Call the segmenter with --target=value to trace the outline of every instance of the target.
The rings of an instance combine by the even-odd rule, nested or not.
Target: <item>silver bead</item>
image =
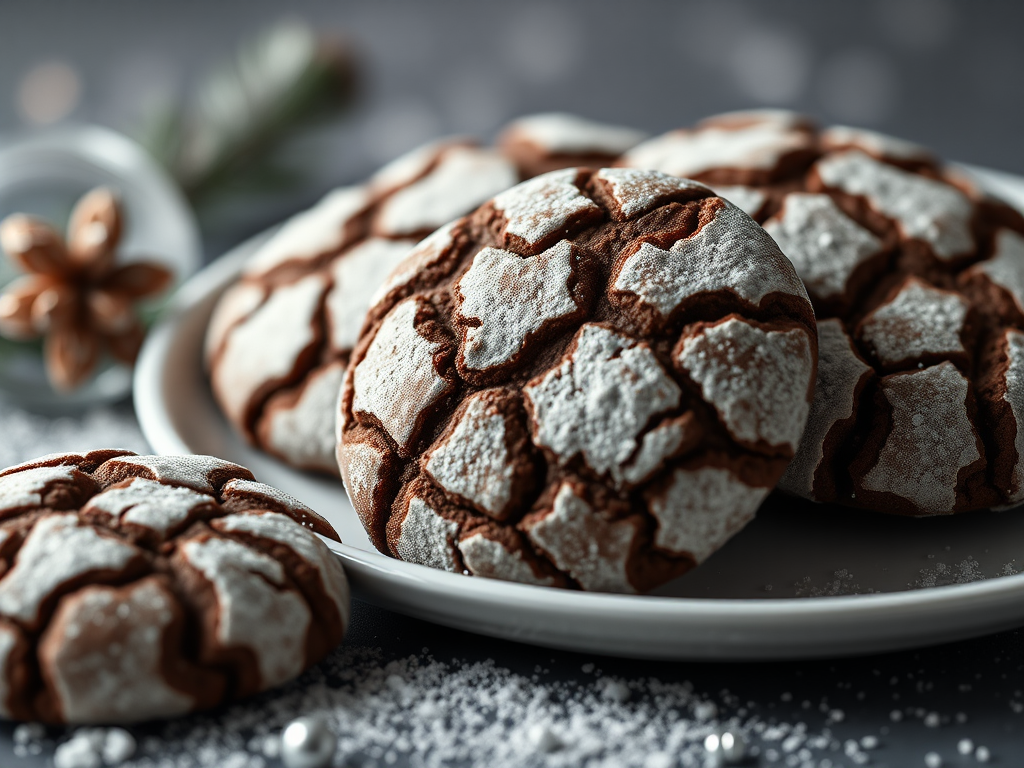
[[[325,768],[329,763],[336,749],[337,739],[323,716],[314,715],[295,719],[282,731],[281,742],[281,758],[285,768]]]
[[[725,730],[720,732],[708,735],[704,742],[705,749],[712,761],[712,765],[738,765],[747,757],[747,743],[741,732]]]

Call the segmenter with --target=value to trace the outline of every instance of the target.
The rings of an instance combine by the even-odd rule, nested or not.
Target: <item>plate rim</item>
[[[480,633],[552,647],[603,652],[623,656],[670,659],[807,658],[922,646],[921,633],[892,631],[878,633],[873,640],[859,640],[848,647],[827,641],[821,651],[798,642],[792,652],[774,646],[751,654],[749,644],[727,643],[703,654],[691,645],[677,651],[654,639],[650,648],[624,649],[614,637],[583,644],[574,636],[514,631],[516,622],[501,622],[489,627],[444,605],[427,608],[389,596],[389,587],[412,586],[436,599],[492,606],[498,601],[509,610],[591,621],[600,614],[625,623],[640,621],[665,627],[710,623],[726,634],[777,624],[813,627],[885,621],[898,616],[906,624],[908,610],[921,619],[962,610],[976,616],[996,607],[1011,609],[996,620],[980,621],[980,617],[957,631],[944,630],[936,642],[979,635],[1024,623],[1024,572],[971,582],[884,593],[831,596],[768,598],[716,598],[610,594],[575,591],[478,578],[433,569],[342,543],[328,542],[332,550],[344,561],[358,596],[394,611]],[[132,400],[144,436],[157,454],[194,453],[175,428],[165,405],[163,382],[167,353],[196,308],[225,289],[237,276],[253,248],[271,235],[280,223],[250,237],[193,275],[176,293],[165,316],[149,333],[136,365]],[[972,166],[962,166],[982,177],[989,174],[1020,187],[1024,196],[1024,177]]]

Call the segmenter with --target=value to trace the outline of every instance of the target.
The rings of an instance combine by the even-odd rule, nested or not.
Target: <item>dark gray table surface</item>
[[[890,0],[852,4],[836,2],[590,2],[540,3],[412,2],[290,3],[287,8],[267,0],[216,3],[99,1],[90,3],[0,3],[0,135],[27,128],[17,106],[18,87],[33,67],[55,60],[71,65],[79,77],[81,97],[70,117],[130,131],[147,99],[181,90],[240,39],[286,12],[345,33],[363,55],[363,98],[345,119],[302,138],[289,150],[311,168],[302,188],[206,223],[206,246],[211,256],[304,204],[329,186],[362,177],[385,160],[431,136],[451,132],[492,133],[505,119],[524,112],[560,109],[660,132],[722,109],[779,105],[805,110],[825,121],[861,124],[920,141],[955,159],[1024,174],[1024,4]],[[725,714],[742,707],[764,720],[804,721],[810,730],[828,728],[838,742],[874,734],[880,745],[868,753],[871,765],[923,766],[925,753],[935,751],[947,765],[972,765],[977,758],[958,755],[957,742],[966,737],[990,750],[992,765],[1024,765],[1024,631],[905,652],[858,658],[786,663],[659,663],[597,658],[492,640],[402,617],[357,601],[345,650],[372,649],[361,663],[381,665],[425,652],[458,668],[484,660],[547,685],[586,686],[593,680],[590,664],[624,680],[689,681]],[[51,419],[0,405],[0,466],[71,445],[116,444],[142,451],[146,447],[128,405],[91,412],[83,417]],[[45,766],[62,732],[51,731],[39,756],[15,756],[10,725],[0,725],[0,766]],[[815,752],[799,764],[854,764],[841,752]],[[657,705],[647,686],[623,706]],[[178,728],[209,728],[212,721],[196,717]],[[152,725],[135,732],[140,738],[163,731]],[[353,765],[374,759],[353,754]]]

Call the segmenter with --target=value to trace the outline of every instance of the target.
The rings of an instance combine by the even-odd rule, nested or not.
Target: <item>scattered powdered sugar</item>
[[[40,607],[62,584],[91,571],[120,571],[142,552],[133,546],[120,540],[101,535],[93,528],[80,525],[77,513],[51,515],[38,520],[18,552],[14,565],[0,580],[0,613],[33,627],[39,620]]]
[[[816,582],[809,576],[804,577],[794,585],[794,595],[801,598],[812,597],[828,597],[846,595],[871,594],[874,590],[863,587],[854,580],[854,575],[845,567],[837,570],[823,582]]]
[[[233,540],[217,538],[187,541],[181,548],[185,560],[212,584],[219,609],[216,636],[217,642],[224,648],[248,648],[256,658],[262,688],[273,686],[298,675],[304,667],[305,655],[304,643],[306,630],[311,621],[310,609],[298,594],[285,588],[284,570],[279,562]]]
[[[660,172],[633,168],[607,168],[599,171],[595,177],[606,182],[611,195],[619,207],[621,218],[629,218],[644,213],[661,204],[668,198],[687,192],[706,192],[708,187],[687,179],[683,179]]]
[[[710,187],[715,194],[727,200],[744,212],[752,217],[760,210],[767,198],[764,192],[756,188],[739,185],[715,185]]]
[[[823,182],[830,187],[840,189],[852,195],[864,196],[879,213],[897,221],[905,237],[919,239],[929,244],[940,259],[950,259],[970,252],[975,247],[970,227],[973,210],[970,200],[954,186],[889,166],[855,149],[828,155],[816,163],[815,167]]]
[[[952,354],[964,351],[961,335],[969,307],[968,301],[959,294],[937,289],[916,278],[910,278],[903,286],[894,298],[872,311],[864,320],[861,327],[862,338],[872,345],[882,365],[893,365],[928,354]]]
[[[459,530],[458,524],[442,517],[424,499],[414,496],[409,501],[406,515],[402,521],[400,533],[395,548],[397,554],[402,560],[450,572],[458,572],[458,567],[452,552],[455,540]]]
[[[493,202],[496,210],[504,215],[506,221],[505,234],[519,237],[531,246],[560,230],[564,230],[574,220],[584,215],[600,213],[601,209],[592,201],[581,193],[575,184],[577,173],[576,169],[566,169],[548,173],[520,184],[494,197]]]
[[[477,393],[468,400],[466,410],[449,436],[426,455],[424,467],[437,483],[448,492],[462,497],[492,516],[501,518],[512,498],[514,466],[506,445],[505,416],[489,408],[486,393]]]
[[[715,409],[725,426],[735,439],[751,444],[763,441],[772,447],[788,447],[795,451],[806,423],[809,410],[807,395],[813,374],[813,358],[807,333],[799,328],[786,331],[765,331],[742,320],[732,318],[701,329],[684,340],[677,356],[678,363],[700,387],[705,401]]]
[[[765,224],[764,228],[793,264],[811,294],[825,299],[844,294],[847,282],[856,267],[881,250],[882,242],[870,232],[848,217],[827,194],[792,193],[785,198],[783,209]]]
[[[972,271],[979,271],[986,275],[992,282],[1009,292],[1018,310],[1024,313],[1024,236],[1009,229],[1001,229],[995,237],[995,251],[993,257],[973,267]]]
[[[724,205],[715,212],[714,218],[693,235],[678,241],[667,251],[645,241],[622,265],[614,283],[614,291],[634,294],[664,317],[668,316],[687,298],[702,292],[728,290],[756,306],[768,293],[783,292],[806,298],[806,290],[788,261],[768,234],[748,216],[731,203],[723,201]]]
[[[920,578],[908,584],[910,589],[922,589],[955,584],[964,584],[979,581],[993,577],[984,575],[980,563],[971,556],[951,566],[939,561],[932,566],[920,570]],[[1007,568],[1013,569],[1012,564],[1007,564],[998,576],[1011,575],[1017,571],[1011,570],[1007,574]]]
[[[332,191],[313,207],[292,217],[261,246],[247,263],[244,273],[250,276],[262,275],[287,262],[303,263],[333,251],[341,245],[345,224],[367,204],[369,196],[364,187],[346,187]]]
[[[1003,398],[1010,407],[1015,424],[1014,448],[1017,454],[1017,460],[1012,473],[1012,491],[1008,501],[1015,502],[1024,500],[1024,333],[1008,329],[1005,333],[1008,363],[1005,375],[1005,391]]]
[[[539,577],[524,559],[520,551],[509,551],[502,543],[488,538],[480,532],[460,540],[457,545],[466,567],[473,575],[522,583],[550,586],[555,580],[550,577]]]
[[[266,424],[265,440],[269,449],[286,457],[296,466],[319,469],[332,473],[336,471],[335,456],[335,433],[333,420],[329,416],[334,413],[345,369],[343,363],[335,362],[314,371],[306,378],[299,396],[292,406],[287,408],[275,403],[275,407],[265,409],[263,418]]]
[[[385,317],[362,361],[356,366],[352,381],[354,392],[352,410],[377,416],[386,432],[403,448],[413,435],[419,414],[444,394],[449,386],[434,368],[434,354],[441,349],[441,344],[430,341],[417,332],[415,321],[419,304],[417,298],[410,298],[400,303]]]
[[[381,238],[371,238],[359,244],[334,261],[331,267],[333,284],[327,295],[325,302],[329,343],[332,349],[338,352],[351,350],[356,344],[373,295],[391,272],[408,254],[414,242],[409,240],[389,240]]]
[[[461,355],[467,368],[481,370],[508,362],[523,350],[528,337],[552,321],[575,312],[578,307],[569,290],[569,281],[573,273],[572,245],[566,239],[534,257],[523,257],[505,250],[488,247],[477,253],[470,268],[459,281],[456,288],[458,318],[464,322],[464,339]]]
[[[622,162],[628,166],[662,171],[674,176],[691,177],[716,168],[772,170],[786,154],[810,147],[810,138],[805,132],[793,130],[791,126],[769,120],[759,121],[737,128],[706,127],[691,131],[673,131],[639,145],[626,154]]]
[[[631,128],[610,125],[585,119],[575,115],[562,113],[545,113],[524,117],[512,122],[506,130],[508,135],[527,141],[552,154],[584,154],[591,153],[618,156],[647,137],[644,132]]]
[[[770,491],[770,488],[748,486],[727,468],[707,466],[696,469],[676,469],[668,486],[664,491],[648,499],[648,508],[658,522],[654,545],[673,552],[690,554],[699,565],[751,520],[760,504]]]
[[[527,534],[533,543],[547,554],[559,569],[567,573],[587,591],[620,592],[632,593],[636,591],[628,579],[626,567],[633,541],[637,534],[637,523],[632,519],[609,522],[585,500],[577,495],[570,483],[564,482],[556,494],[551,512],[528,528]]]
[[[805,429],[797,452],[779,483],[780,488],[807,498],[814,498],[813,489],[814,475],[824,456],[824,444],[829,433],[837,422],[851,418],[854,410],[854,396],[858,385],[864,377],[871,375],[873,369],[855,354],[852,342],[838,319],[832,318],[818,321],[819,355],[816,386]]]
[[[133,478],[127,486],[119,488],[110,488],[93,497],[84,508],[83,512],[100,511],[125,522],[147,528],[163,536],[170,530],[187,520],[193,510],[216,504],[215,499],[187,488],[168,486],[156,481],[143,478]]]
[[[843,126],[832,126],[821,132],[820,139],[825,149],[833,149],[855,147],[875,156],[897,160],[927,160],[932,156],[923,146],[909,141],[866,129]]]
[[[565,463],[581,452],[588,465],[599,473],[610,472],[615,476],[636,450],[640,433],[652,416],[677,406],[681,396],[680,388],[666,373],[648,346],[597,325],[587,323],[578,333],[575,348],[561,365],[526,386],[524,392],[531,410],[531,430],[536,444],[549,448]]]
[[[382,205],[375,222],[375,231],[390,236],[403,236],[419,232],[433,230],[459,216],[466,214],[490,198],[514,185],[519,180],[515,166],[493,150],[457,146],[447,150],[433,169],[424,177],[392,194]]]
[[[948,361],[916,372],[893,375],[882,380],[882,390],[893,409],[893,425],[876,463],[863,479],[863,487],[869,490],[893,493],[910,501],[923,513],[940,514],[952,512],[956,501],[956,489],[959,471],[980,459],[975,432],[966,410],[969,381]]]
[[[240,423],[254,394],[269,382],[287,377],[293,373],[298,358],[315,340],[314,321],[326,284],[324,276],[313,274],[275,291],[262,306],[228,334],[219,363],[213,371],[213,384],[230,420]]]

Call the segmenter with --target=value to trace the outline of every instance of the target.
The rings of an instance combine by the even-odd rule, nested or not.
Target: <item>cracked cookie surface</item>
[[[340,400],[338,462],[355,508],[378,550],[401,559],[449,571],[543,585],[621,592],[644,592],[696,566],[749,521],[792,457],[808,414],[818,352],[812,310],[801,280],[775,244],[750,217],[702,185],[658,173],[616,168],[595,171],[577,168],[549,172],[505,192],[419,244],[372,308],[350,362]]]

